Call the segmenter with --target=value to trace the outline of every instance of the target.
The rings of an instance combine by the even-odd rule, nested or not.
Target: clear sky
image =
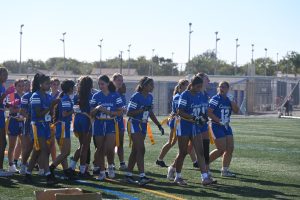
[[[66,57],[75,58],[82,61],[99,61],[99,40],[103,37],[103,60],[117,56],[120,50],[126,51],[123,57],[127,58],[128,44],[132,44],[131,51],[131,56],[135,58],[141,55],[145,55],[149,58],[152,54],[152,49],[160,56],[171,57],[171,52],[174,52],[174,62],[185,63],[188,58],[188,23],[192,21],[192,29],[191,56],[203,53],[206,49],[215,49],[215,31],[219,31],[218,57],[225,60],[229,63],[235,61],[235,39],[239,38],[238,62],[239,66],[249,61],[251,57],[251,43],[255,44],[254,57],[264,57],[264,48],[268,48],[268,56],[276,60],[276,52],[281,58],[288,51],[294,50],[300,52],[300,28],[299,24],[300,16],[300,0],[294,0],[189,0],[66,0],[0,0],[0,62],[11,59],[19,60],[19,33],[20,25],[24,23],[23,32],[23,46],[22,61],[30,58],[45,60],[51,57],[63,56],[61,37],[63,32],[67,32],[66,37]]]

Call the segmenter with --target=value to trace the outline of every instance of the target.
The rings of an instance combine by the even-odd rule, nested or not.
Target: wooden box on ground
[[[101,194],[99,193],[90,193],[74,194],[65,194],[57,193],[59,194],[55,194],[56,200],[77,200],[75,199],[80,200],[101,200],[102,198]]]
[[[55,200],[55,194],[70,194],[79,195],[83,193],[81,189],[79,188],[64,188],[60,189],[47,189],[40,191],[35,191],[34,193],[36,197],[36,200]]]

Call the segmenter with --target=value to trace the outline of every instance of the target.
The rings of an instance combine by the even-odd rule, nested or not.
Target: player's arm
[[[181,117],[185,119],[189,119],[191,120],[195,117],[194,116],[187,113],[182,109],[179,108],[177,111],[177,114]]]
[[[222,121],[212,112],[215,110],[209,107],[207,113],[208,113],[208,117],[212,119],[212,121],[217,122],[215,123],[219,123]]]
[[[232,111],[237,114],[239,112],[239,108],[235,101],[231,101],[231,103]]]
[[[137,109],[138,107],[138,101],[134,98],[136,97],[132,97],[132,98],[129,102],[127,112],[127,116],[130,117],[134,117],[144,112],[144,109],[142,108]]]

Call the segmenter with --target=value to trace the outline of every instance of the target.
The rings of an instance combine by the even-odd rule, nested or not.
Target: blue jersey
[[[58,92],[55,94],[54,94],[51,92],[49,92],[50,96],[54,99],[55,99],[60,95],[60,91],[56,91]]]
[[[100,91],[93,95],[93,96],[90,102],[90,106],[92,110],[93,109],[99,105],[100,105],[108,110],[113,112],[122,107],[123,105],[121,97],[115,92],[111,92],[107,95],[106,95],[101,91]],[[96,114],[96,118],[112,118],[106,114],[99,111]]]
[[[147,97],[145,97],[139,92],[135,92],[132,96],[130,100],[128,105],[128,109],[126,110],[130,111],[135,110],[142,109],[145,107],[149,106],[153,106],[153,96],[150,94],[147,95]],[[133,117],[134,119],[144,121],[144,122],[148,120],[149,116],[149,111],[144,111],[144,112],[137,115]]]
[[[205,92],[199,92],[198,94],[199,98],[201,101],[201,113],[207,115],[207,111],[208,107],[209,97],[207,93]]]
[[[50,122],[51,120],[50,112],[45,115],[45,117],[37,117],[36,108],[40,108],[41,110],[42,111],[50,108],[51,103],[52,99],[52,98],[49,94],[45,93],[44,95],[38,91],[34,93],[33,93],[30,100],[31,106],[31,120],[34,122]]]
[[[25,110],[30,117],[31,110],[30,103],[30,99],[32,95],[32,94],[33,93],[30,92],[26,93],[22,96],[21,101],[21,108]]]
[[[5,88],[2,84],[0,87],[0,97],[5,94],[6,89]],[[3,111],[4,107],[4,103],[2,102],[0,102],[0,109],[2,109]]]
[[[126,98],[124,94],[120,94],[118,93],[121,98],[122,102],[122,107],[125,108],[126,108]],[[117,120],[120,122],[123,122],[123,116],[119,116],[118,118],[117,116]]]
[[[71,115],[64,117],[63,118],[62,114],[64,111],[69,112],[73,110],[73,103],[71,99],[68,94],[67,96],[65,93],[61,99],[61,100],[58,105],[58,109],[59,111],[58,115],[58,120],[65,122],[69,122],[68,123],[72,121],[72,115]]]
[[[73,101],[74,108],[74,112],[79,113],[81,112],[88,113],[89,115],[90,111],[90,102],[94,94],[91,92],[89,96],[87,104],[80,109],[79,104],[80,98],[79,100],[79,95],[77,94],[74,96]]]
[[[180,93],[177,93],[177,94],[173,96],[172,103],[172,113],[177,113],[178,106],[180,95]]]
[[[185,90],[180,96],[178,105],[178,109],[182,109],[184,112],[188,114],[196,117],[200,115],[202,106],[202,99],[200,99],[198,94],[192,95],[192,94],[189,90]]]
[[[231,101],[230,101],[228,97],[224,97],[219,94],[217,94],[210,99],[209,104],[209,108],[213,109],[213,114],[218,117],[221,121],[226,122],[230,122],[230,118],[232,111]]]

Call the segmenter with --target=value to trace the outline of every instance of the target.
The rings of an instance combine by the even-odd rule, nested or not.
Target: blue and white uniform
[[[182,110],[186,113],[195,117],[199,116],[201,112],[202,100],[200,99],[198,94],[192,95],[192,94],[189,90],[185,90],[180,96],[178,105],[178,109]],[[179,126],[177,128],[177,136],[186,136],[190,137],[195,135],[200,134],[200,126],[196,124],[196,123],[189,119],[185,119],[181,117],[180,120]]]
[[[0,103],[0,126],[1,130],[3,128],[5,128],[5,112],[4,105],[3,101],[1,102]],[[6,89],[5,88],[1,83],[0,90],[0,97],[5,94]]]
[[[19,112],[15,113],[10,113],[8,119],[8,134],[12,136],[17,136],[23,133],[24,124],[23,117],[22,119]],[[14,105],[14,108],[20,109],[21,107],[21,97],[18,93],[14,93],[14,100],[17,101],[18,101],[18,103]],[[7,103],[10,104],[14,103],[15,102],[11,102],[11,100],[8,95],[7,99]]]
[[[172,101],[172,115],[177,113],[178,103],[179,103],[180,93],[178,93],[174,95]],[[175,128],[176,118],[177,117],[174,117],[170,119],[168,123],[168,124],[170,128],[170,129],[174,129]]]
[[[27,112],[28,116],[25,121],[24,126],[23,134],[26,135],[28,134],[31,135],[31,112],[30,99],[32,95],[32,93],[30,92],[28,92],[24,94],[21,99],[21,108],[25,110]]]
[[[101,91],[100,91],[93,95],[93,96],[90,102],[91,109],[93,109],[100,105],[108,110],[113,112],[122,107],[123,105],[122,100],[118,93],[114,92],[110,92],[108,93],[110,94],[106,95]],[[108,134],[115,134],[116,132],[115,127],[115,123],[117,123],[116,119],[111,117],[106,114],[99,111],[98,111],[95,116],[95,120],[92,124],[92,128],[93,136],[104,136]]]
[[[209,98],[208,93],[204,91],[205,92],[199,92],[199,98],[201,101],[201,113],[207,116],[207,111],[209,102]],[[201,133],[209,131],[208,130],[208,125],[207,123],[203,126],[201,126],[199,131],[201,132]]]
[[[118,117],[117,118],[118,125],[120,132],[120,133],[124,133],[125,128],[124,125],[124,120],[123,115]],[[121,94],[119,94],[122,100],[123,105],[122,107],[126,109],[126,99],[125,95]]]
[[[56,124],[56,135],[55,135],[57,140],[64,138],[66,138],[70,139],[70,131],[72,118],[72,114],[68,116],[64,117],[62,115],[63,112],[69,112],[73,110],[73,102],[70,97],[70,96],[65,94],[61,99],[61,100],[58,105],[58,121]]]
[[[219,94],[217,94],[210,99],[209,104],[209,109],[210,107],[213,111],[213,114],[221,120],[219,121],[221,121],[227,125],[224,126],[214,122],[212,122],[212,130],[214,139],[216,139],[224,137],[228,135],[232,135],[232,130],[230,126],[229,127],[230,118],[232,111],[231,101],[230,101],[228,97],[224,97]]]
[[[147,124],[149,116],[149,111],[145,111],[137,115],[129,118],[128,122],[128,126],[130,126],[131,134],[138,133],[146,134],[147,130]],[[127,110],[130,111],[142,109],[145,107],[153,106],[153,96],[150,94],[147,95],[147,97],[143,96],[140,92],[137,92],[133,94],[129,102]]]
[[[79,103],[80,99],[78,94],[74,96],[73,103],[74,106],[73,107],[75,115],[74,120],[74,126],[73,124],[74,133],[78,134],[85,133],[90,133],[91,124],[90,115],[89,117],[90,111],[90,102],[93,96],[93,95],[91,92],[88,98],[87,104],[81,108],[80,109]]]
[[[36,108],[38,108],[42,111],[50,108],[51,103],[53,98],[48,94],[47,93],[43,94],[39,91],[38,91],[34,93],[33,93],[30,100],[31,106],[31,121],[33,133],[34,138],[35,137],[42,137],[46,139],[50,139],[51,135],[50,127],[51,117],[50,112],[49,112],[43,117],[38,117],[36,112]]]

